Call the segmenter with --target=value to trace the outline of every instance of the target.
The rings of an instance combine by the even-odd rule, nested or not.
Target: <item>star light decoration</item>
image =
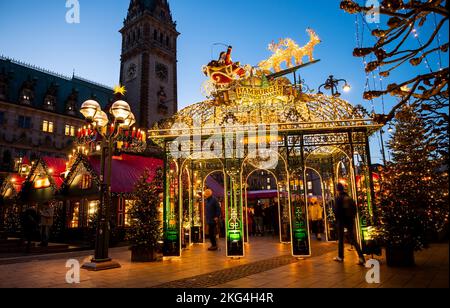
[[[125,95],[127,92],[126,88],[124,88],[126,87],[119,84],[114,87],[114,94],[116,95],[121,94],[119,95],[125,96]]]

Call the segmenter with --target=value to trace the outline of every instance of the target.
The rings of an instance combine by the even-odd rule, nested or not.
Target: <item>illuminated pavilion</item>
[[[369,137],[382,127],[361,107],[355,107],[340,98],[317,94],[305,94],[298,85],[293,84],[280,73],[269,75],[255,69],[249,70],[245,76],[233,75],[233,65],[225,67],[204,69],[210,78],[205,87],[208,100],[185,108],[172,117],[157,124],[150,133],[150,137],[165,150],[164,243],[164,255],[168,257],[181,256],[183,246],[205,242],[204,205],[203,194],[207,178],[216,173],[222,174],[224,181],[224,196],[226,235],[226,252],[228,257],[244,257],[248,231],[246,227],[247,179],[253,173],[261,170],[269,172],[276,178],[278,186],[280,242],[291,244],[293,257],[311,257],[311,248],[307,212],[306,172],[316,172],[321,181],[325,212],[327,241],[336,241],[335,220],[332,208],[336,184],[340,182],[347,184],[348,191],[358,203],[358,238],[367,253],[370,236],[370,230],[376,210],[374,206],[374,186],[371,165]],[[215,73],[227,75],[231,81],[223,82],[224,78]]]

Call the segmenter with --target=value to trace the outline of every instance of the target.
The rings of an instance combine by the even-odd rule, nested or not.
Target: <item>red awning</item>
[[[112,166],[111,189],[113,193],[132,193],[136,182],[147,168],[150,172],[150,176],[148,180],[152,181],[156,175],[156,171],[163,166],[163,161],[159,159],[138,156],[126,155],[125,154],[119,157],[113,157]],[[89,161],[92,167],[97,174],[100,174],[100,166],[101,162],[100,157],[89,157]]]
[[[265,191],[253,191],[247,192],[248,200],[269,199],[277,198],[278,196],[278,191],[276,190],[267,190]],[[211,189],[213,192],[215,197],[222,198],[224,197],[224,187],[219,183],[212,177],[208,177],[206,181],[206,183],[207,187]]]
[[[16,174],[12,174],[5,180],[10,181],[10,182],[14,188],[14,190],[18,193],[22,190],[22,186],[26,179],[25,177],[21,177],[20,175]]]
[[[59,188],[60,188],[63,183],[64,179],[63,179],[62,175],[66,170],[67,164],[66,166],[67,160],[60,158],[48,157],[44,157],[42,160],[46,165],[50,174],[48,175],[51,175],[58,189]]]
[[[268,199],[278,198],[278,191],[276,190],[267,190],[265,191],[253,191],[247,192],[248,201],[249,200]]]

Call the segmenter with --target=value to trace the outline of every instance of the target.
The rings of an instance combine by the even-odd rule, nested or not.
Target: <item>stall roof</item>
[[[10,174],[5,180],[3,184],[4,185],[0,185],[0,195],[4,197],[10,198],[12,196],[7,196],[5,195],[9,189],[9,188],[13,188],[14,190],[13,194],[11,195],[13,196],[17,195],[22,189],[23,184],[27,178],[15,173],[14,174]]]
[[[22,186],[26,179],[26,177],[21,176],[18,174],[11,174],[7,180],[8,181],[10,181],[14,187],[14,188],[16,192],[20,192],[22,188]]]
[[[48,175],[51,175],[58,189],[59,188],[60,188],[63,183],[64,180],[62,175],[65,171],[66,173],[67,164],[66,166],[67,160],[60,158],[49,157],[45,157],[41,159],[44,162],[48,169],[47,169],[50,174]]]
[[[132,193],[134,189],[135,184],[146,168],[150,171],[150,176],[149,181],[153,180],[158,169],[163,167],[163,161],[159,159],[124,154],[118,157],[114,157],[112,164],[112,171],[111,188],[113,193]],[[100,169],[101,162],[100,157],[89,157],[89,161],[92,167],[97,174],[100,174]]]

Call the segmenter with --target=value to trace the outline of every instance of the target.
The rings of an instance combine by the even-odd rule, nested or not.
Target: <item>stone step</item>
[[[40,247],[38,242],[32,242],[31,245],[31,253],[55,253],[68,251],[70,247],[68,244],[51,244],[47,247]],[[24,252],[26,248],[26,244],[20,240],[14,239],[15,240],[0,241],[0,253],[15,253]]]
[[[21,245],[21,240],[15,239],[13,240],[0,240],[0,249],[4,247],[16,247]]]
[[[52,253],[65,252],[69,250],[69,245],[65,244],[53,244],[46,247],[44,247],[36,246],[31,249],[31,253]]]

